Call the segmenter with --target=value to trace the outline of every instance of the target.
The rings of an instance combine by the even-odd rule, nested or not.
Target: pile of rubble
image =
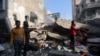
[[[89,53],[87,47],[86,47],[82,45],[77,45],[76,43],[75,48],[75,49],[77,53],[73,53],[71,52],[73,51],[68,48],[69,47],[69,43],[70,41],[68,39],[68,35],[69,31],[68,27],[71,25],[69,23],[67,27],[61,26],[59,25],[61,24],[57,25],[59,24],[55,24],[53,27],[52,25],[50,30],[48,30],[48,33],[47,38],[44,42],[44,39],[42,42],[44,43],[42,44],[46,46],[42,48],[38,48],[36,47],[40,47],[35,43],[35,40],[31,40],[30,43],[31,43],[30,46],[33,47],[33,51],[31,48],[28,52],[27,50],[27,55],[30,56],[34,55],[35,56],[80,56],[81,55],[80,52],[82,51],[88,53]],[[14,54],[14,49],[11,49],[9,43],[2,43],[4,44],[0,44],[0,56],[13,56]],[[38,37],[36,36],[35,35],[37,35],[36,32],[34,35],[35,37]],[[37,50],[34,50],[34,47],[36,49],[37,48]],[[33,35],[32,33],[31,36]],[[23,54],[23,49],[22,52]]]
[[[33,50],[27,51],[27,55],[30,56],[34,55],[37,56],[67,56],[65,55],[69,56],[68,55],[81,56],[78,54],[74,54],[72,53],[59,50],[51,49],[42,49],[42,48],[36,51],[31,51]],[[7,43],[3,44],[1,44],[0,47],[0,56],[13,56],[14,54],[14,49],[10,49],[9,44]],[[23,50],[22,51],[23,53]]]

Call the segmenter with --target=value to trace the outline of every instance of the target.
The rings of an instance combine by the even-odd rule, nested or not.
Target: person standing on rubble
[[[16,27],[11,30],[11,35],[10,42],[11,48],[13,45],[14,44],[15,53],[14,56],[21,56],[21,51],[23,48],[24,43],[25,45],[25,34],[24,29],[20,27],[20,22],[21,21],[17,20],[15,22]]]
[[[76,30],[75,25],[76,27],[74,20],[72,20],[70,30],[70,47],[74,52],[75,50],[75,37],[77,33],[76,34]]]
[[[28,49],[30,36],[30,32],[34,30],[33,28],[29,28],[29,25],[27,19],[28,21],[28,16],[25,16],[25,21],[23,22],[23,26],[25,33],[26,38],[26,42],[24,47],[24,51],[23,56],[26,56],[27,55],[26,52]]]

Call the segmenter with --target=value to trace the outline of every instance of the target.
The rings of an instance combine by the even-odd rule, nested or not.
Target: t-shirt
[[[18,37],[19,37],[19,36],[23,38],[25,44],[25,33],[23,28],[13,28],[11,31],[11,37],[10,44],[12,45],[14,40]]]
[[[75,27],[76,26],[72,25],[70,30],[70,34],[71,34],[75,36],[77,34],[76,31]]]

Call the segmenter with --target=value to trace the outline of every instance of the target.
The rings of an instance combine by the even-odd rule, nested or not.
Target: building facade
[[[81,0],[72,0],[72,17],[75,21],[76,13],[76,6],[80,4]]]
[[[15,25],[14,23],[16,19],[21,21],[21,27],[23,24],[24,19],[25,21],[25,16],[28,16],[29,17],[28,22],[29,20],[30,27],[33,27],[34,24],[35,18],[36,20],[37,18],[37,22],[35,22],[36,23],[38,24],[43,22],[44,16],[44,0],[0,0],[0,21],[4,20],[5,21],[5,25],[7,26],[3,26],[9,29],[13,28]],[[4,23],[0,23],[1,25]],[[2,25],[0,28],[3,27]]]
[[[99,24],[100,18],[100,0],[81,0],[80,4],[76,5],[73,5],[76,7],[74,9],[76,10],[74,12],[76,13],[75,17],[75,21],[76,20],[80,22],[84,22],[82,23],[88,24],[94,26],[100,27],[100,22]]]

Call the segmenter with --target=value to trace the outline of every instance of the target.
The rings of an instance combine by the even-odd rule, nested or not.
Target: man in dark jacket
[[[30,32],[34,30],[33,28],[29,28],[29,25],[27,20],[28,18],[28,16],[25,16],[25,20],[26,19],[23,23],[23,27],[25,32],[26,39],[26,43],[25,43],[23,56],[26,56],[26,52],[28,49],[30,36]]]

